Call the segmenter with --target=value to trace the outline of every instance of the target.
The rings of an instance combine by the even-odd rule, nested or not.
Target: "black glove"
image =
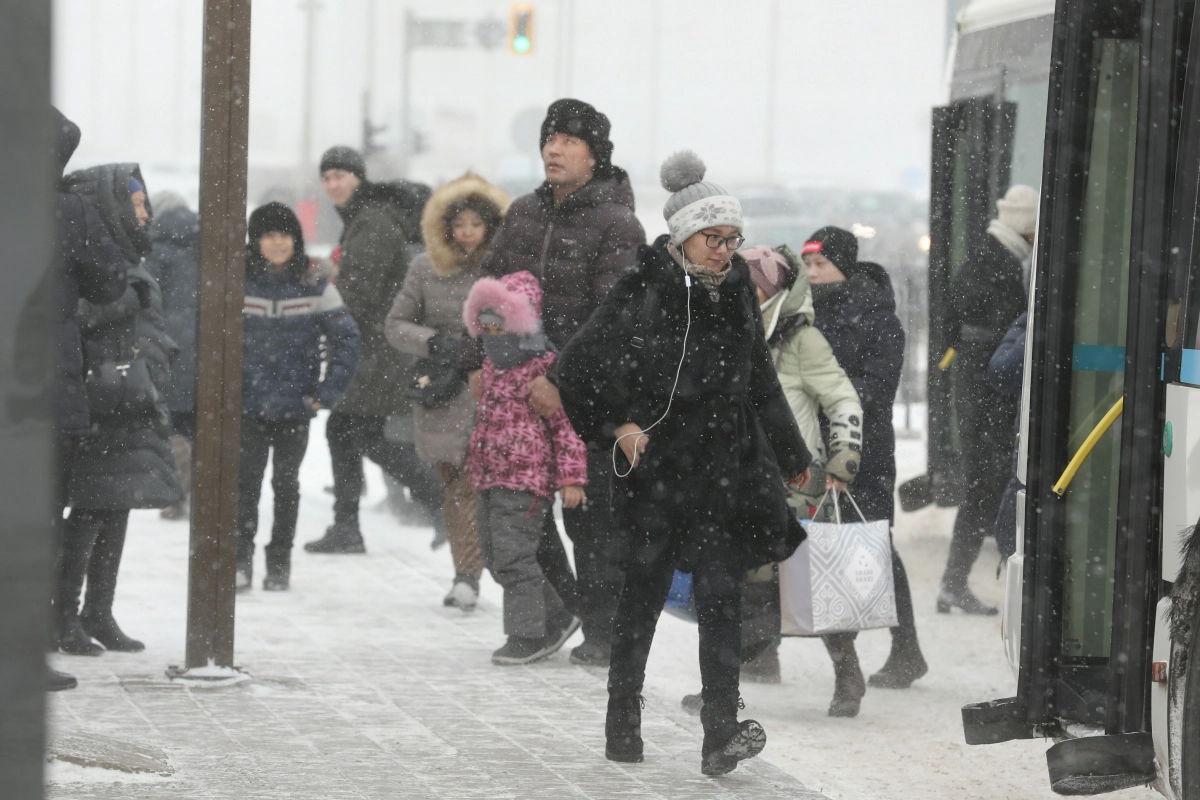
[[[459,345],[458,341],[442,333],[435,333],[428,341],[428,348],[431,359],[448,363],[458,361]]]

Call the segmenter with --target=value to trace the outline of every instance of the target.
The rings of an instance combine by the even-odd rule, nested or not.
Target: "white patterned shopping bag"
[[[898,625],[893,579],[888,520],[866,521],[851,496],[846,493],[862,521],[842,523],[835,490],[833,504],[835,522],[802,521],[808,536],[792,556],[778,565],[781,607],[781,634],[786,635],[819,635],[891,627]]]

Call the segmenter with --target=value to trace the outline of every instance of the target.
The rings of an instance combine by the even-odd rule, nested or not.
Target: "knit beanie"
[[[145,188],[143,184],[139,181],[137,177],[131,175],[128,180],[128,191],[131,195],[140,191],[144,192]]]
[[[858,247],[857,238],[849,231],[833,226],[826,226],[813,233],[808,239],[801,252],[801,256],[812,254],[819,254],[829,260],[848,278],[856,269],[858,262]]]
[[[664,161],[660,170],[661,185],[672,193],[664,206],[664,216],[668,224],[671,241],[678,246],[699,230],[717,226],[732,226],[741,231],[744,224],[740,202],[719,185],[703,181],[707,167],[697,154],[689,150],[674,153]]]
[[[1010,187],[1002,200],[997,201],[998,215],[1000,222],[1006,225],[1022,236],[1028,236],[1035,233],[1039,198],[1037,191],[1030,186],[1018,184]]]
[[[319,169],[320,175],[330,169],[340,169],[354,174],[361,180],[366,180],[366,167],[364,159],[357,151],[350,147],[342,145],[337,145],[326,150],[321,159]]]
[[[541,127],[539,145],[542,149],[553,134],[561,133],[581,139],[587,144],[595,161],[594,175],[606,178],[612,171],[612,160],[613,144],[609,138],[611,127],[609,119],[590,104],[576,99],[564,98],[556,101],[548,107],[546,116]]]
[[[757,287],[761,290],[767,299],[773,297],[781,290],[790,283],[792,275],[791,267],[784,256],[769,247],[760,245],[739,251],[747,263],[752,279]]]
[[[303,253],[304,243],[302,228],[296,215],[291,208],[281,202],[270,202],[254,210],[250,216],[247,228],[249,241],[253,249],[257,250],[257,243],[265,235],[272,232],[284,233],[291,236],[295,243],[297,253]]]

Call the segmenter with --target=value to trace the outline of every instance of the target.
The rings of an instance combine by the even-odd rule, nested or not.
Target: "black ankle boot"
[[[643,743],[640,732],[641,708],[645,705],[641,695],[615,696],[610,695],[605,726],[606,742],[605,756],[609,760],[628,763],[639,763],[643,761]]]
[[[965,613],[970,615],[993,616],[998,614],[999,610],[982,602],[966,587],[954,591],[943,583],[937,596],[936,607],[938,613],[949,613],[953,607],[957,607]]]
[[[737,710],[743,706],[738,696],[726,696],[705,699],[700,714],[704,732],[702,751],[702,773],[711,776],[725,774],[734,770],[739,761],[751,758],[762,752],[766,743],[765,731],[759,723],[753,720],[737,721]]]
[[[928,666],[921,652],[918,642],[913,640],[898,642],[894,639],[889,656],[883,667],[869,678],[868,683],[871,687],[894,689],[905,689],[928,672]]]
[[[119,627],[111,614],[104,616],[90,616],[85,609],[80,621],[83,629],[86,633],[97,641],[107,650],[117,652],[142,652],[145,648],[144,643],[127,636]]]
[[[273,550],[270,544],[266,549],[266,573],[262,586],[265,591],[285,591],[289,589],[290,583],[290,544],[287,550]]]
[[[104,652],[104,648],[97,644],[85,631],[78,616],[74,615],[60,619],[56,636],[59,650],[65,654],[76,655],[97,656]]]
[[[866,690],[866,685],[859,663],[852,634],[835,634],[822,637],[833,663],[835,671],[835,692],[828,710],[828,715],[832,717],[854,717],[858,715],[862,698]]]

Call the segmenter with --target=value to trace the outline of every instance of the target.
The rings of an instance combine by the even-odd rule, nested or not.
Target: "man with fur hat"
[[[528,269],[540,280],[544,293],[544,330],[550,340],[560,351],[591,316],[620,275],[634,264],[637,248],[645,242],[644,232],[634,213],[634,196],[627,173],[613,165],[609,118],[586,102],[567,98],[551,103],[541,128],[540,145],[546,180],[537,190],[514,201],[481,268],[482,275],[497,277]],[[585,642],[572,652],[572,663],[603,666],[609,662],[609,639],[622,579],[614,544],[616,537],[608,504],[598,499],[607,497],[612,468],[606,448],[589,443],[589,468],[597,501],[566,513],[563,521],[573,544],[578,578],[576,610],[582,618]],[[571,574],[555,530],[549,526],[540,559],[548,578],[565,598],[571,596]],[[562,407],[553,372],[530,383],[530,406],[548,420]],[[482,359],[477,347],[460,362],[469,370],[478,370]]]
[[[400,291],[411,260],[419,252],[421,240],[419,220],[429,189],[417,184],[380,184],[368,181],[365,162],[358,152],[346,146],[334,146],[325,152],[319,165],[323,187],[345,224],[340,238],[337,286],[361,333],[361,354],[357,370],[341,404],[331,415],[326,428],[334,481],[334,521],[323,538],[306,543],[305,551],[317,553],[365,553],[358,517],[364,478],[362,460],[368,457],[399,483],[407,486],[436,529],[435,545],[444,540],[443,487],[433,470],[418,459],[413,442],[390,441],[383,432],[389,417],[411,415],[411,402],[405,394],[405,381],[413,358],[389,346],[384,334],[385,321],[394,298]]]
[[[1011,445],[1018,398],[999,394],[987,381],[989,360],[1015,319],[1027,310],[1024,266],[1031,256],[1038,201],[1038,192],[1029,186],[1014,185],[998,203],[998,217],[990,221],[986,235],[973,247],[954,279],[951,288],[951,341],[956,353],[954,361],[955,405],[960,436],[964,492],[955,523],[952,542],[937,601],[938,612],[946,613],[955,606],[970,614],[995,615],[999,610],[980,601],[968,588],[968,578],[984,538],[991,534],[1011,468]]]

